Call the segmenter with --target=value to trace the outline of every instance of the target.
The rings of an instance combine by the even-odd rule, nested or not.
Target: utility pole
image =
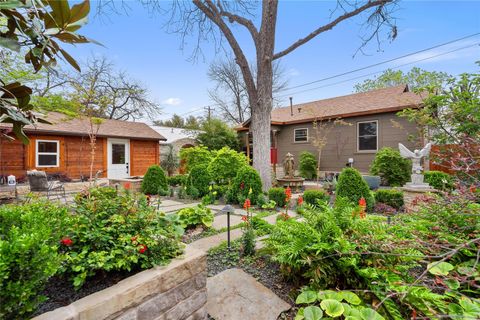
[[[210,122],[211,118],[211,108],[212,110],[211,106],[208,106],[204,108],[207,110],[207,121]]]

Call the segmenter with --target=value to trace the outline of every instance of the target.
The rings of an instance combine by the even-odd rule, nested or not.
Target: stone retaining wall
[[[187,247],[185,257],[175,259],[167,266],[149,269],[121,281],[115,285],[74,302],[69,305],[38,316],[33,320],[93,320],[99,319],[134,320],[203,320],[207,318],[206,304],[207,300],[206,281],[206,257],[205,252]]]

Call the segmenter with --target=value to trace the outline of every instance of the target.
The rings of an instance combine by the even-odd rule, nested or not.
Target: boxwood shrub
[[[362,197],[366,199],[367,204],[367,208],[370,212],[373,210],[375,201],[370,191],[367,183],[362,177],[358,170],[351,168],[346,168],[342,170],[339,176],[337,185],[336,189],[336,193],[337,197],[341,197],[346,198],[353,204],[357,205],[359,201]]]
[[[253,168],[245,165],[239,169],[238,173],[234,179],[228,192],[229,193],[228,198],[231,202],[243,204],[242,203],[246,198],[250,198],[251,204],[257,204],[258,197],[262,192],[262,182],[260,177],[257,171]],[[251,193],[249,195],[250,189]]]
[[[319,204],[317,200],[328,203],[330,200],[330,195],[329,195],[325,192],[321,190],[306,190],[303,195],[304,202],[315,206]]]
[[[305,151],[300,154],[299,165],[299,169],[301,176],[307,179],[312,179],[316,177],[317,162],[315,157],[313,153],[306,151]]]
[[[382,203],[394,208],[397,209],[401,208],[404,204],[403,192],[399,190],[389,189],[380,189],[375,192],[375,201],[378,203]]]
[[[385,147],[378,151],[370,168],[370,173],[381,177],[382,183],[391,186],[403,186],[406,182],[410,181],[411,167],[411,161],[402,157],[398,151],[388,147]]]
[[[454,189],[454,182],[453,178],[449,174],[439,171],[426,171],[424,174],[424,180],[432,187],[438,190],[445,191],[450,191]]]
[[[146,194],[162,194],[169,190],[168,189],[167,181],[165,173],[161,167],[157,165],[154,165],[149,167],[143,179],[141,187],[142,192]]]
[[[180,157],[182,164],[183,168],[187,173],[191,171],[195,165],[208,165],[212,159],[213,155],[211,151],[207,148],[203,146],[196,146],[198,147],[186,148],[182,148],[180,151]]]
[[[189,174],[187,182],[187,193],[195,198],[199,197],[203,197],[205,195],[209,193],[209,188],[211,181],[212,183],[212,178],[208,170],[208,165],[204,163],[196,165],[192,168]],[[196,189],[198,192],[193,193],[192,190]]]
[[[243,168],[248,166],[248,162],[245,155],[227,147],[225,147],[215,152],[215,153],[208,165],[208,170],[210,175],[217,184],[229,184],[237,175],[239,171]]]
[[[177,175],[167,177],[167,181],[169,186],[176,186],[185,185],[187,181],[188,175],[184,175],[181,174]]]
[[[278,207],[284,207],[286,204],[286,200],[285,189],[281,187],[277,187],[269,189],[268,194],[269,201],[270,200],[274,200]]]

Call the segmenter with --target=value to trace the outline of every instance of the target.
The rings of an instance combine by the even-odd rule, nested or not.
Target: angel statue
[[[423,170],[423,166],[421,164],[421,158],[426,157],[429,155],[431,147],[431,143],[429,143],[421,150],[416,149],[412,152],[401,143],[399,143],[399,149],[401,156],[408,159],[412,159],[412,174],[422,174]]]
[[[284,170],[285,177],[294,177],[294,158],[292,154],[291,153],[287,153],[283,162]]]

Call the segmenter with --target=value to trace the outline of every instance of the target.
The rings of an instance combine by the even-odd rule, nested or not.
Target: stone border
[[[40,315],[32,319],[39,320],[79,320],[104,319],[135,320],[172,319],[179,320],[207,319],[206,304],[207,299],[206,284],[206,253],[196,249],[187,247],[184,256],[174,259],[168,266],[160,266],[140,272],[110,287],[78,300],[67,306]]]

